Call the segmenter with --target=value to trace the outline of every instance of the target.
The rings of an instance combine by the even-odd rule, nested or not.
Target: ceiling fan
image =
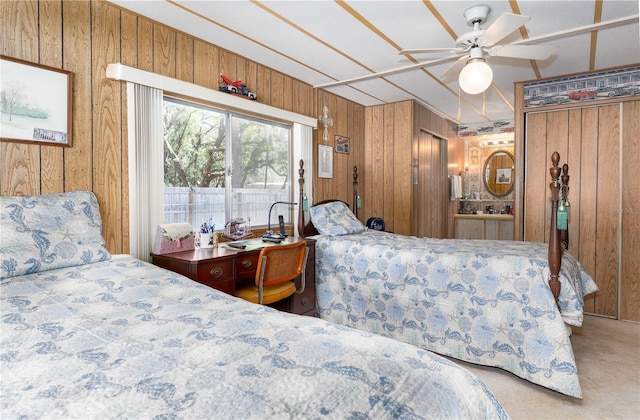
[[[496,44],[500,41],[526,23],[530,17],[509,13],[504,13],[486,30],[479,27],[486,22],[490,9],[488,5],[476,5],[465,10],[464,16],[468,25],[472,26],[473,30],[458,37],[454,48],[407,49],[400,51],[400,54],[409,55],[413,54],[449,52],[455,56],[462,56],[441,75],[442,79],[446,81],[457,75],[461,90],[471,94],[478,94],[483,92],[491,85],[493,78],[493,72],[485,60],[485,53],[490,56],[537,60],[545,60],[557,50],[555,46],[536,45]]]

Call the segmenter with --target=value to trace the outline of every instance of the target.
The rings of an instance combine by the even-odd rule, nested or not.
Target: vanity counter
[[[476,239],[499,240],[514,240],[514,216],[507,214],[454,214],[455,228],[455,238],[460,239]]]
[[[509,220],[513,222],[514,216],[509,214],[455,214],[453,218],[468,219],[482,219],[503,220]]]

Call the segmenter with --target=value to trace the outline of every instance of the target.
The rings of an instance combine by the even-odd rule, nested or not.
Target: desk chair
[[[305,270],[308,253],[306,242],[302,240],[291,244],[268,246],[261,250],[258,260],[255,279],[255,283],[236,290],[236,296],[251,302],[267,305],[282,300],[296,293],[302,293],[305,288]],[[301,275],[301,289],[297,292],[294,280]]]

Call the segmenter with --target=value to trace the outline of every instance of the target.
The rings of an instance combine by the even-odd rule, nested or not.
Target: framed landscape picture
[[[71,146],[71,134],[72,72],[0,55],[0,140],[4,141],[63,146]]]

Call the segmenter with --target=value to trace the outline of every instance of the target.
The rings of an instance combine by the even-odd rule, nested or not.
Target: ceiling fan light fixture
[[[470,59],[459,75],[459,84],[461,89],[465,92],[473,95],[481,93],[485,91],[491,85],[493,77],[493,73],[489,65],[485,63],[484,59]]]

